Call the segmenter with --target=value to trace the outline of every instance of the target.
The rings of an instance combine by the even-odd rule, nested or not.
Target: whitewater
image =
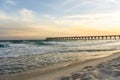
[[[57,68],[59,64],[63,64],[58,67],[66,66],[72,64],[72,63],[81,62],[83,61],[92,59],[105,57],[111,55],[116,52],[119,52],[120,44],[120,40],[86,40],[60,41],[53,41],[35,40],[31,41],[27,40],[23,41],[25,40],[19,41],[21,40],[16,40],[18,41],[1,41],[0,44],[0,74],[11,74],[18,73],[26,71],[45,68],[49,66],[55,67],[56,66]]]

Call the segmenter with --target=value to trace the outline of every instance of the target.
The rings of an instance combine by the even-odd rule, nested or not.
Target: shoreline
[[[115,52],[117,53],[113,53],[112,55],[106,57],[94,59],[88,60],[81,62],[74,63],[69,65],[53,69],[47,70],[46,70],[43,72],[42,73],[39,69],[37,70],[30,71],[29,73],[24,72],[26,73],[22,73],[13,75],[11,76],[14,76],[14,80],[55,80],[60,77],[62,76],[66,76],[69,75],[74,72],[78,72],[76,71],[81,70],[85,67],[88,66],[95,66],[103,62],[107,62],[106,61],[114,59],[118,57],[119,55],[120,57],[120,52]]]

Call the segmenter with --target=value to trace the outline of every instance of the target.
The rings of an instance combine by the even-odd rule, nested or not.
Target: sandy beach
[[[120,0],[0,0],[0,80],[120,80]]]
[[[3,45],[5,46],[2,48],[0,48],[0,55],[1,53],[0,60],[0,80],[74,80],[79,79],[78,80],[86,78],[92,78],[92,80],[97,79],[97,80],[101,79],[104,80],[105,77],[108,77],[103,75],[105,71],[101,70],[103,69],[107,70],[107,69],[119,69],[119,65],[115,66],[114,68],[106,67],[112,65],[109,63],[116,64],[117,58],[120,56],[120,49],[119,51],[120,44],[119,46],[120,42],[118,41],[113,41],[109,40],[107,41],[81,41],[69,42],[71,41],[65,42],[51,42],[39,41],[40,43],[49,44],[51,43],[53,45],[43,45],[43,44],[38,46],[38,43],[36,42],[29,42],[16,44],[9,42],[1,42],[2,46]],[[94,72],[89,71],[89,69],[93,71],[95,70],[96,73],[99,73],[98,77],[94,76]],[[115,71],[112,71],[111,74],[107,76],[114,76],[112,72],[116,72]],[[100,64],[104,64],[101,68],[101,65]],[[115,62],[113,59],[116,59],[116,60]],[[106,62],[110,60],[111,62]],[[75,79],[73,77],[75,74]],[[118,62],[117,64],[119,64],[119,62]],[[90,73],[90,77],[89,75]],[[76,76],[77,74],[77,78]]]
[[[99,58],[85,61],[76,63],[62,67],[54,69],[46,70],[43,72],[42,72],[38,69],[39,70],[35,70],[28,72],[22,73],[14,75],[12,75],[13,78],[11,79],[16,80],[119,80],[120,78],[120,67],[119,69],[120,63],[119,64],[120,58],[120,52],[116,52],[118,53],[114,53],[114,54],[103,58]],[[7,79],[9,80],[9,78]],[[1,78],[2,80],[2,77]],[[89,79],[86,79],[87,78]]]

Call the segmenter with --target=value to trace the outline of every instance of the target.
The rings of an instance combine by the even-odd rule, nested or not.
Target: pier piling
[[[50,37],[45,39],[48,40],[111,40],[114,39],[112,40],[120,39],[120,35],[108,35],[102,36],[104,35],[100,36],[82,36],[68,37]]]

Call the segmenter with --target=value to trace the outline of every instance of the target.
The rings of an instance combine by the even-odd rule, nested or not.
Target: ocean
[[[0,41],[0,74],[11,74],[18,73],[26,71],[38,69],[47,67],[48,66],[54,66],[57,64],[66,63],[62,66],[65,66],[73,63],[80,62],[87,60],[104,57],[111,55],[114,53],[119,51],[120,45],[120,40],[80,40],[62,41],[54,41],[36,40],[16,40],[14,41]]]

